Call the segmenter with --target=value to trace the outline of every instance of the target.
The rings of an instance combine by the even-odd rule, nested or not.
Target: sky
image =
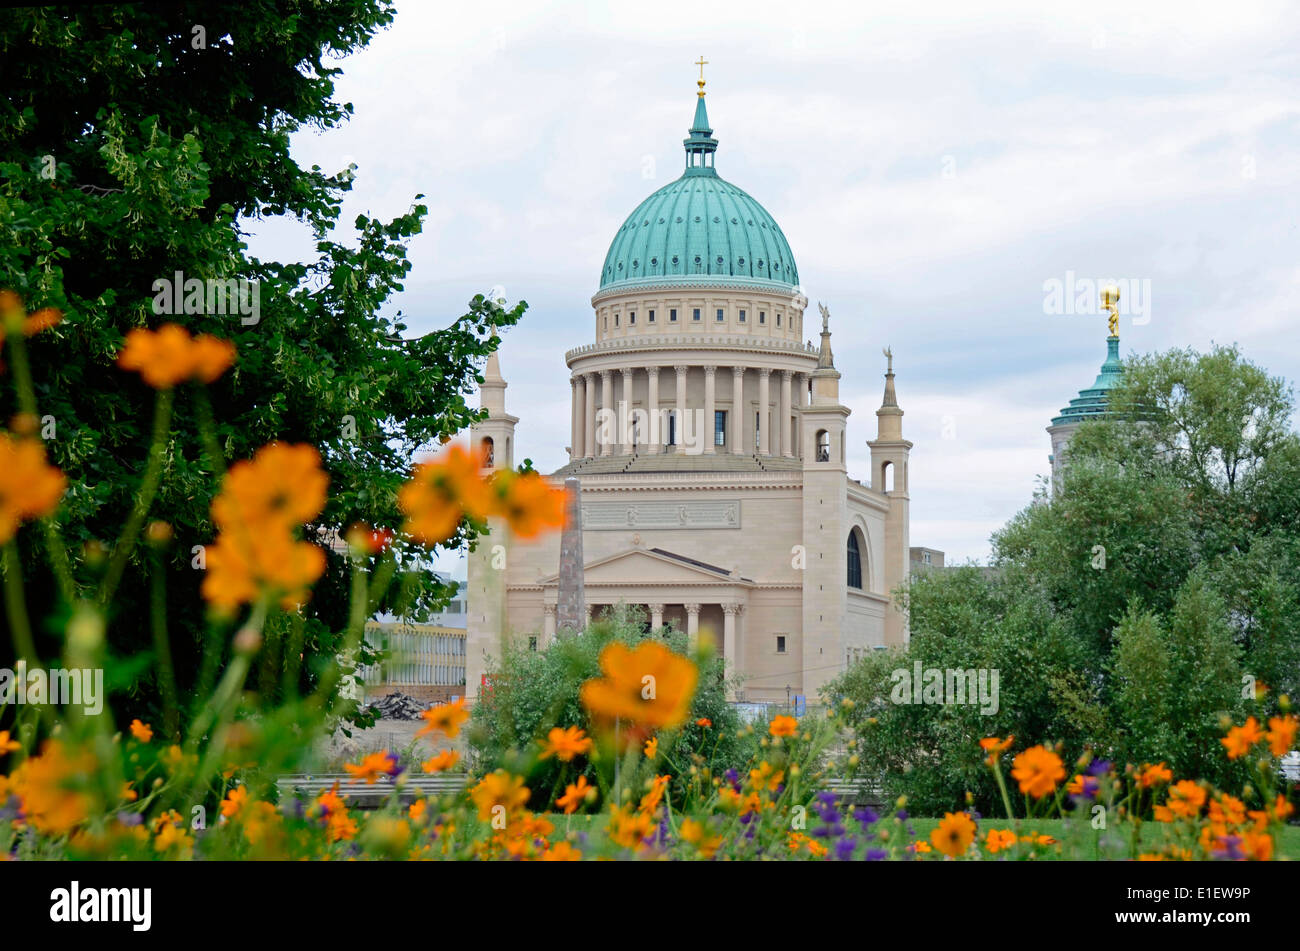
[[[353,120],[336,130],[295,134],[297,160],[335,172],[355,162],[357,176],[342,217],[402,215],[421,193],[430,209],[423,233],[409,244],[413,270],[388,312],[402,311],[413,336],[451,324],[473,295],[496,287],[530,306],[521,324],[505,333],[500,358],[520,451],[546,472],[567,462],[570,388],[564,352],[593,340],[590,299],[613,234],[643,197],[680,175],[702,55],[720,175],[758,199],[780,223],[792,247],[811,314],[827,304],[849,428],[849,474],[865,480],[883,386],[883,346],[892,346],[905,436],[911,440],[911,544],[944,550],[949,562],[988,561],[991,534],[1028,503],[1049,466],[1049,420],[1095,377],[1105,354],[1106,321],[1095,304],[1052,302],[1052,284],[1120,281],[1122,353],[1239,343],[1246,357],[1291,381],[1299,379],[1300,230],[1300,7],[1283,3],[1045,3],[659,3],[399,2],[395,24],[342,62],[336,96],[355,105]],[[281,259],[310,256],[309,234],[295,222],[250,221],[252,253]]]

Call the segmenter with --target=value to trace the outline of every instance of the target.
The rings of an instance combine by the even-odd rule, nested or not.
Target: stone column
[[[779,435],[779,454],[786,457],[792,456],[791,435],[791,395],[793,370],[782,370],[779,418],[780,422]]]
[[[634,442],[633,433],[632,401],[633,389],[633,369],[626,367],[621,369],[622,377],[622,398],[619,404],[618,425],[621,432],[622,450],[623,454],[632,454]]]
[[[743,401],[744,368],[739,366],[732,366],[733,380],[731,437],[731,453],[740,455],[744,450],[743,438],[744,420],[746,412]]]
[[[612,370],[601,370],[600,374],[602,383],[601,398],[601,413],[608,423],[614,419],[613,393]],[[613,450],[613,438],[607,441],[602,441],[600,447],[600,456],[606,456],[611,455]]]
[[[585,417],[583,442],[584,458],[593,458],[596,454],[596,441],[595,437],[596,417],[596,383],[595,374],[589,373],[584,375],[585,387]]]
[[[770,369],[762,368],[758,371],[760,384],[759,393],[759,447],[758,451],[760,455],[769,455],[770,439],[769,410],[769,383]]]
[[[699,615],[701,607],[700,603],[684,604],[687,614],[687,626],[688,648],[691,653],[694,653],[698,646]]]
[[[741,609],[740,605],[733,603],[725,603],[723,606],[724,614],[723,655],[726,668],[724,675],[729,678],[739,672],[739,666],[737,654],[736,618]],[[727,700],[731,701],[735,700],[734,688],[728,679]]]
[[[554,639],[556,634],[557,616],[557,605],[547,603],[544,606],[544,615],[542,647],[549,645]]]
[[[571,420],[571,445],[570,457],[572,461],[582,458],[584,454],[582,421],[584,412],[584,382],[581,376],[576,375],[571,378],[572,395]]]
[[[646,369],[648,385],[647,412],[648,418],[646,440],[646,451],[653,454],[660,452],[664,437],[659,416],[658,367],[653,366]]]
[[[651,618],[651,628],[652,632],[660,630],[663,626],[663,617],[665,605],[661,603],[650,604]]]
[[[687,380],[688,365],[675,365],[676,379],[676,403],[675,410],[677,414],[675,424],[676,440],[675,453],[680,455],[685,453],[683,434],[685,426],[685,416],[688,411],[686,406]]]
[[[705,375],[704,444],[704,452],[710,454],[715,453],[714,423],[715,409],[715,386],[716,366],[704,366]]]

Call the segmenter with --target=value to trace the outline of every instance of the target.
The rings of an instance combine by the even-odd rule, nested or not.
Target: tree
[[[169,320],[234,341],[239,364],[206,394],[179,390],[170,422],[163,485],[150,516],[170,522],[177,542],[164,564],[178,675],[196,668],[204,629],[194,552],[214,536],[208,509],[224,465],[273,440],[311,443],[322,450],[331,479],[330,502],[315,529],[332,534],[354,522],[395,527],[400,517],[393,494],[416,452],[452,435],[478,417],[467,401],[483,359],[525,310],[475,296],[467,313],[436,334],[404,341],[405,320],[387,306],[411,268],[404,246],[421,228],[427,207],[418,203],[390,222],[359,215],[351,242],[334,235],[352,172],[302,168],[290,154],[290,134],[301,128],[331,129],[352,115],[352,106],[334,99],[335,59],[361,48],[394,18],[390,0],[313,3],[302,0],[259,0],[226,8],[198,2],[7,9],[0,16],[0,285],[65,313],[64,323],[30,341],[39,413],[55,424],[47,450],[72,483],[60,526],[83,597],[102,571],[101,548],[123,524],[140,480],[151,424],[152,391],[112,365],[127,329]],[[290,215],[310,225],[317,240],[315,258],[305,262],[261,261],[247,254],[244,222],[269,215]],[[133,567],[116,598],[108,637],[116,653],[132,653],[148,645],[146,553],[132,551]],[[309,609],[307,652],[325,657],[338,648],[347,585],[344,559],[335,555]],[[165,315],[178,274],[185,280],[249,280],[238,314],[215,308],[210,297]],[[421,568],[416,551],[401,549],[404,576],[387,605],[422,613],[451,595]],[[37,616],[68,609],[49,582],[28,595]],[[147,688],[124,703],[146,715],[155,701]],[[0,414],[9,419],[16,407],[12,388],[0,386]],[[476,529],[467,523],[449,545],[471,540]],[[34,562],[41,542],[29,540],[26,558]],[[56,623],[41,652],[54,653]],[[201,438],[207,422],[216,439]]]

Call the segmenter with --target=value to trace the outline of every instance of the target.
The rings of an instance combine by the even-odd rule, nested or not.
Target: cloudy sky
[[[297,136],[296,155],[331,171],[356,162],[358,179],[344,214],[398,215],[422,192],[431,209],[423,234],[410,245],[414,271],[398,301],[415,334],[435,330],[464,312],[468,298],[497,284],[530,307],[501,349],[509,409],[520,418],[518,446],[545,472],[562,465],[569,436],[569,386],[563,351],[591,341],[590,303],[609,240],[641,198],[681,174],[681,143],[693,114],[697,58],[704,54],[719,173],[757,198],[781,224],[795,253],[806,296],[828,304],[849,421],[851,474],[865,478],[882,386],[882,346],[892,345],[912,458],[912,544],[943,549],[951,560],[988,558],[988,535],[1027,503],[1047,465],[1049,419],[1095,376],[1105,352],[1104,316],[1051,312],[1045,284],[1114,278],[1150,292],[1144,311],[1120,322],[1124,352],[1238,342],[1250,358],[1292,381],[1300,377],[1296,306],[1300,303],[1300,10],[1285,2],[1044,4],[1027,3],[655,3],[432,3],[404,0],[394,26],[345,63],[338,96],[355,104],[355,118],[341,130]],[[258,222],[252,251],[265,256],[307,254],[306,235],[292,223]]]

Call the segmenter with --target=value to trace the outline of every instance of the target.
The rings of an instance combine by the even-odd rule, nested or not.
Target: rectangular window
[[[740,309],[738,313],[738,320],[741,324],[746,322],[746,310]]]
[[[538,640],[536,636],[530,636],[528,640],[529,651],[537,651],[537,640]]]
[[[648,323],[655,323],[655,312],[653,309],[648,311]]]
[[[634,311],[629,312],[629,324],[634,326],[635,322],[635,316],[636,316]]]
[[[668,414],[667,420],[668,424],[667,429],[667,445],[676,445],[676,429],[677,413],[674,411]]]
[[[760,427],[761,413],[756,411],[755,416],[754,433],[755,433],[754,446],[756,450],[760,447]]]
[[[677,322],[677,310],[674,308],[670,310],[670,322]]]
[[[701,320],[701,310],[698,308],[693,308],[693,320],[697,321]]]
[[[615,313],[614,320],[614,326],[617,328],[619,325],[619,315]]]
[[[714,442],[715,446],[725,446],[726,442],[726,426],[727,412],[723,410],[715,410],[714,429]]]
[[[780,654],[786,653],[786,635],[776,635],[776,652]]]
[[[716,322],[724,322],[724,311],[721,307],[716,310]]]
[[[779,329],[781,327],[782,319],[781,314],[777,312],[776,319],[776,325]]]
[[[760,311],[759,316],[759,325],[765,325],[766,319],[766,314],[764,311]]]

